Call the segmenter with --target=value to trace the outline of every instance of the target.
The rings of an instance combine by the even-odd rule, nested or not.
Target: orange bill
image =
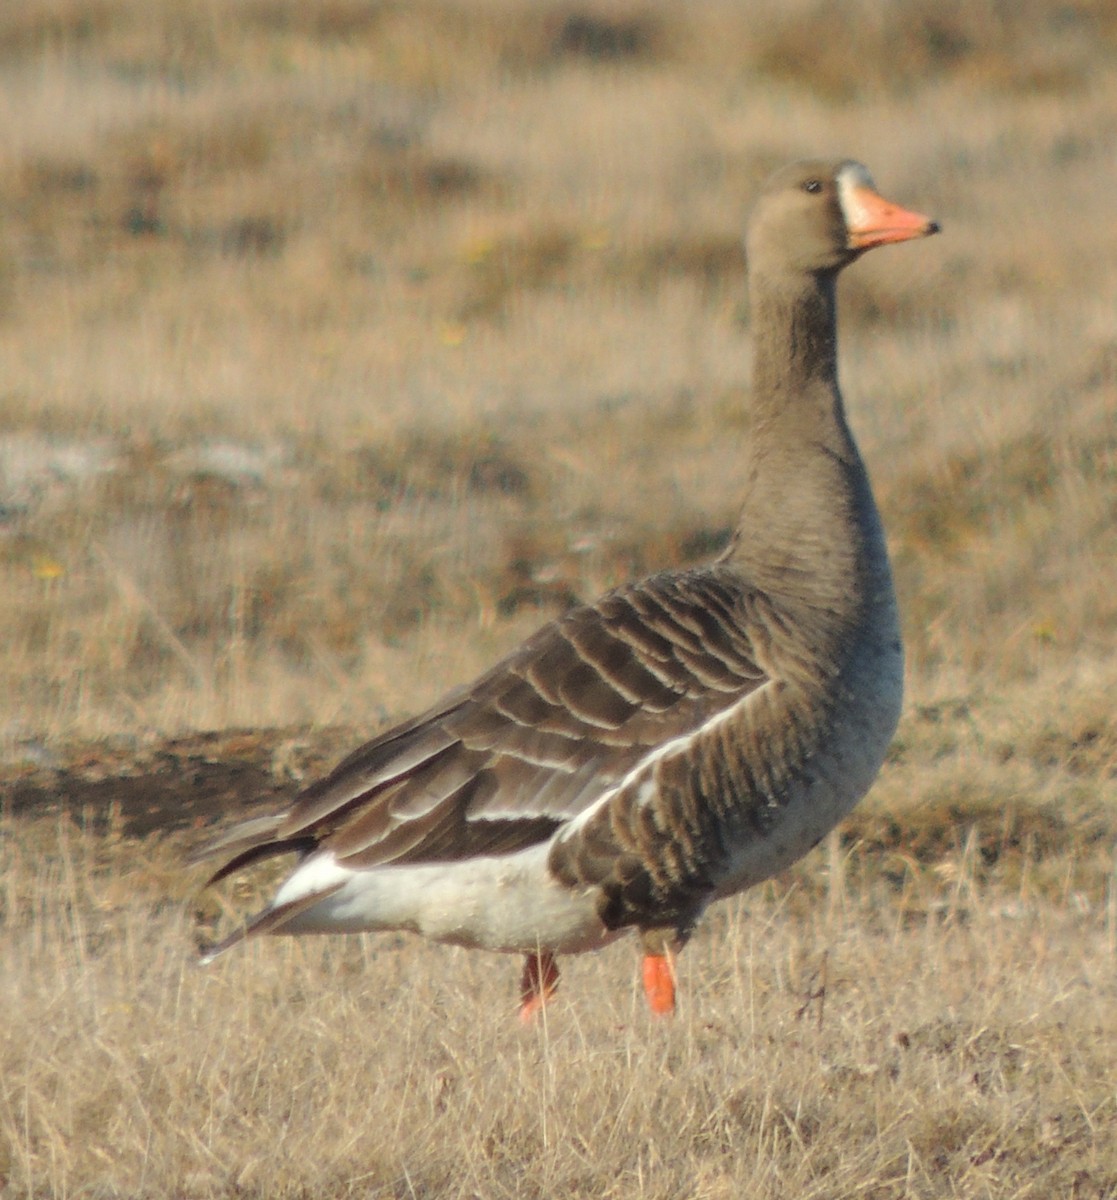
[[[873,188],[867,179],[856,177],[841,179],[840,196],[847,227],[849,249],[861,251],[883,245],[928,236],[939,231],[938,223],[923,214],[907,210],[881,197]]]

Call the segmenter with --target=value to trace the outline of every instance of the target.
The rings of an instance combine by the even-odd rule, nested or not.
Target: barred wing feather
[[[548,838],[561,825],[600,800],[660,744],[685,736],[765,681],[745,631],[750,598],[736,576],[716,565],[687,572],[662,574],[622,588],[547,625],[470,686],[456,690],[425,713],[367,743],[303,793],[286,816],[237,840],[236,829],[214,849],[240,849],[239,863],[286,849],[329,848],[342,864],[353,867],[454,860],[480,854],[507,854]]]

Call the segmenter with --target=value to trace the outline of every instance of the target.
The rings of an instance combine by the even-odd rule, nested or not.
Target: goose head
[[[816,160],[791,164],[771,177],[760,193],[745,236],[750,272],[809,275],[834,274],[866,251],[877,246],[929,236],[939,231],[938,223],[921,214],[901,208],[880,196],[865,166],[853,160],[828,161]]]

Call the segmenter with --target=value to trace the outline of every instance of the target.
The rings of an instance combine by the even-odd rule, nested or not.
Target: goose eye
[[[822,184],[820,180],[812,178],[803,183],[802,187],[804,191],[810,194],[819,194],[822,190]]]

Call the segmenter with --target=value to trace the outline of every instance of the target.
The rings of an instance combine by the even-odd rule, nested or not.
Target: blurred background
[[[1101,0],[0,0],[0,1014],[0,1196],[375,1197],[487,1200],[836,1200],[1117,1196],[1117,873],[1117,421],[1117,4]],[[709,915],[681,960],[683,1008],[677,1024],[648,1026],[631,943],[565,961],[559,1004],[537,1030],[512,1031],[517,963],[397,936],[260,940],[200,972],[192,948],[257,905],[262,880],[205,891],[182,857],[212,824],[283,803],[346,748],[481,670],[545,620],[629,577],[715,555],[734,524],[749,391],[743,219],[764,176],[790,159],[817,155],[860,158],[887,197],[941,221],[941,237],[872,253],[841,279],[842,386],[888,530],[909,651],[906,712],[879,783],[819,852]]]
[[[884,195],[941,220],[941,239],[872,256],[842,280],[843,387],[889,528],[907,630],[912,697],[923,702],[978,693],[1100,695],[1115,679],[1117,256],[1117,9],[1101,0],[945,2],[550,0],[29,0],[0,9],[0,738],[9,759],[64,739],[241,726],[374,726],[422,705],[568,605],[634,575],[716,553],[735,519],[737,457],[748,383],[741,227],[752,195],[769,170],[802,155],[853,156],[867,163]],[[1113,767],[1114,736],[1096,727]]]

